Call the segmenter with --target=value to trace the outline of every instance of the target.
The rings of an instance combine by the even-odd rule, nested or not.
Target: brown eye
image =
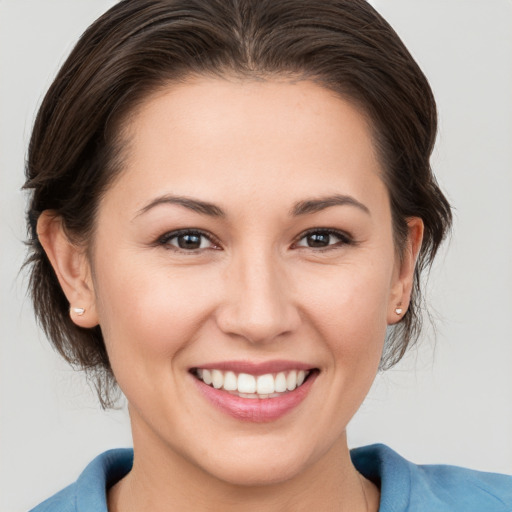
[[[201,236],[194,234],[186,234],[184,235],[180,235],[176,238],[178,247],[185,249],[199,249],[201,246]]]
[[[331,235],[328,233],[314,233],[306,236],[306,242],[309,247],[325,247],[330,245],[331,239]]]
[[[319,248],[324,248],[342,245],[350,243],[350,238],[342,233],[336,231],[326,230],[315,230],[307,233],[301,237],[296,246],[300,247]]]
[[[193,251],[210,248],[214,248],[215,244],[211,240],[205,233],[194,231],[181,230],[177,232],[172,232],[165,235],[159,240],[162,245],[169,246],[186,251]]]

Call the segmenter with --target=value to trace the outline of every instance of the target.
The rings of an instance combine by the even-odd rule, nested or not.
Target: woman
[[[111,392],[118,383],[129,404],[135,451],[107,452],[91,463],[76,483],[34,510],[229,510],[243,507],[250,510],[511,510],[511,478],[454,468],[413,466],[387,447],[375,446],[348,452],[345,428],[366,395],[379,367],[388,368],[400,359],[419,333],[420,272],[429,266],[452,220],[449,205],[437,186],[429,165],[436,129],[435,101],[425,78],[390,26],[363,1],[129,1],[119,3],[86,31],[47,94],[36,121],[29,151],[27,188],[33,191],[29,214],[33,238],[31,259],[34,306],[46,333],[65,358],[96,376],[102,404],[111,405]]]

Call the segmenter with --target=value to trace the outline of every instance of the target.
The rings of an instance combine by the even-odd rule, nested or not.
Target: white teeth
[[[293,369],[288,375],[286,380],[287,384],[287,390],[290,391],[294,390],[297,386],[297,372]]]
[[[224,372],[217,369],[197,369],[196,376],[206,384],[211,385],[216,389],[223,389],[244,398],[249,398],[254,399],[275,398],[288,391],[292,391],[303,384],[310,372],[302,370],[293,370],[286,372],[280,372],[276,374],[267,374],[256,376],[245,373],[241,373],[237,375],[232,371],[228,371]]]
[[[276,375],[275,382],[275,392],[285,392],[287,389],[286,376],[284,372],[281,372]]]
[[[224,377],[221,371],[217,370],[213,369],[215,370],[212,370],[212,383],[214,388],[218,389],[222,387],[223,387],[224,381]]]
[[[274,377],[270,374],[266,374],[257,377],[257,393],[261,395],[266,394],[274,393],[275,389]]]
[[[238,377],[238,393],[256,393],[256,380],[254,376],[249,374],[241,373]]]
[[[202,371],[203,375],[202,376],[202,380],[208,385],[210,385],[212,382],[212,378],[210,370],[205,369],[205,370]]]
[[[228,371],[224,376],[224,384],[223,388],[228,391],[236,391],[238,387],[237,378],[234,372]]]

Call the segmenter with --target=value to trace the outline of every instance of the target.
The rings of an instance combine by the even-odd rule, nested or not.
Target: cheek
[[[123,260],[112,258],[100,265],[101,269],[97,273],[96,288],[100,322],[112,365],[116,367],[118,358],[124,363],[131,358],[135,361],[151,360],[159,361],[164,365],[192,339],[197,329],[211,309],[211,298],[205,293],[203,277],[198,273],[174,271],[151,267],[134,256]]]
[[[309,284],[299,292],[304,299],[304,303],[308,309],[308,315],[317,331],[321,333],[334,357],[341,357],[352,364],[366,360],[369,355],[378,360],[381,353],[387,326],[387,316],[392,270],[391,265],[348,265],[334,269],[321,277],[317,274],[316,279],[308,280]]]

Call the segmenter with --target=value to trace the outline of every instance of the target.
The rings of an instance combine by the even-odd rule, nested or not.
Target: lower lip
[[[203,396],[219,409],[230,416],[242,421],[260,423],[275,421],[293,410],[305,399],[318,375],[318,372],[313,372],[305,382],[299,387],[278,397],[262,399],[250,399],[237,396],[222,390],[216,389],[208,385],[196,378],[192,376]]]

